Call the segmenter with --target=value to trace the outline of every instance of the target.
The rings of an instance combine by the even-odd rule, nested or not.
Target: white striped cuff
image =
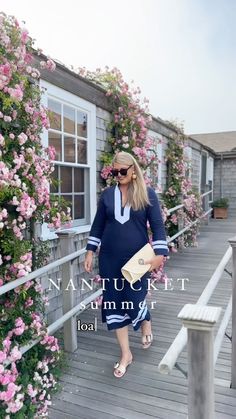
[[[154,244],[153,249],[167,249],[168,251],[168,246],[164,245],[155,245]]]
[[[90,244],[94,246],[98,247],[98,246],[100,243],[100,239],[97,238],[92,236],[89,236],[87,244]]]
[[[165,240],[155,240],[157,241],[152,241],[152,245],[167,245],[167,241]]]

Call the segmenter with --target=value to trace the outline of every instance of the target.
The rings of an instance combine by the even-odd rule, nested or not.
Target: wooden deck
[[[78,332],[78,344],[79,348],[75,353],[67,355],[68,365],[61,380],[62,391],[53,396],[53,403],[49,413],[49,419],[116,419],[121,418],[130,419],[173,418],[187,418],[187,380],[180,371],[174,369],[170,375],[161,375],[158,371],[157,366],[181,327],[181,322],[177,319],[177,315],[185,303],[195,303],[203,290],[228,246],[227,240],[236,234],[236,219],[231,218],[227,220],[211,220],[209,225],[202,227],[198,240],[199,244],[197,248],[189,248],[182,253],[172,254],[166,266],[167,275],[173,279],[173,291],[164,291],[163,285],[159,285],[160,291],[153,291],[149,301],[157,301],[156,310],[151,310],[155,340],[150,349],[146,351],[142,350],[140,343],[140,333],[130,329],[130,341],[134,359],[133,363],[129,368],[127,374],[121,379],[113,378],[112,370],[114,362],[119,359],[119,352],[114,333],[106,331],[106,326],[100,322],[100,311],[88,310],[79,317],[84,321],[93,321],[96,315],[98,319],[98,332]],[[225,337],[217,363],[215,371],[216,419],[236,418],[236,390],[230,389],[230,362],[231,342]],[[231,293],[231,278],[226,272],[219,283],[209,304],[225,308]],[[178,361],[183,369],[187,370],[186,351],[184,351]],[[181,291],[181,284],[177,282],[177,278],[189,278],[185,291]],[[230,325],[227,332],[231,334]]]

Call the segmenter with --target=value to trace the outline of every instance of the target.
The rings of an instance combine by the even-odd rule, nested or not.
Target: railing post
[[[209,194],[207,194],[206,196],[205,194],[204,201],[204,212],[207,212],[209,209]],[[210,187],[207,183],[205,186],[205,192],[209,192],[210,188]],[[209,214],[207,214],[206,223],[207,225],[209,222]]]
[[[182,208],[179,210],[177,210],[178,226],[178,232],[182,230],[184,227],[184,219],[183,215],[184,209]],[[183,251],[184,247],[184,239],[183,235],[180,235],[178,238],[178,249],[181,253]],[[181,193],[179,196],[181,203],[182,205],[183,203],[183,196]]]
[[[63,264],[61,268],[62,278],[61,284],[62,288],[63,306],[63,315],[68,311],[75,306],[75,300],[74,279],[74,264],[72,260],[70,262]],[[74,316],[64,323],[64,347],[66,351],[70,352],[74,352],[77,348],[77,335],[76,320],[76,316]],[[64,232],[62,231],[57,233],[59,237],[60,241],[61,253],[61,257],[65,256],[72,253],[76,250],[74,244],[74,237],[76,233],[68,231]]]
[[[42,226],[41,222],[36,221],[35,223],[34,221],[34,238],[35,240],[39,240],[41,236],[42,232]]]
[[[213,346],[213,325],[217,322],[222,308],[188,304],[186,304],[181,311],[178,316],[182,321],[184,326],[187,327],[188,341],[188,419],[214,419],[215,414],[214,410],[214,369]]]
[[[232,248],[232,351],[231,370],[231,387],[235,389],[236,389],[236,329],[236,277],[236,236],[228,240]]]

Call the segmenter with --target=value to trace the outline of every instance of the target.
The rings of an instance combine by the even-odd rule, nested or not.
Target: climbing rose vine
[[[109,99],[112,109],[112,117],[108,129],[109,134],[108,139],[109,149],[104,152],[101,156],[103,167],[101,171],[101,176],[105,181],[108,186],[112,183],[111,172],[111,164],[114,154],[120,151],[126,151],[133,155],[137,160],[143,170],[146,183],[153,186],[157,191],[157,179],[158,159],[155,141],[148,133],[148,125],[152,119],[148,109],[148,101],[145,97],[142,103],[139,97],[141,92],[139,88],[135,88],[132,82],[132,88],[125,82],[120,71],[116,67],[110,70],[107,66],[104,72],[98,69],[94,72],[87,71],[84,67],[78,70],[80,75],[102,86],[106,91],[106,95]]]
[[[166,224],[169,236],[173,236],[178,230],[178,217],[180,214],[183,219],[183,226],[182,228],[187,226],[193,221],[200,217],[203,213],[200,196],[198,192],[194,190],[190,176],[191,167],[191,163],[185,152],[184,152],[187,145],[186,137],[182,126],[174,125],[175,130],[176,132],[169,141],[165,157],[167,166],[167,186],[163,196],[163,200],[165,204],[166,208],[172,208],[183,203],[184,207],[177,211],[166,217]],[[197,236],[199,228],[198,224],[195,224],[181,236],[172,245],[172,250],[175,250],[178,243],[181,240],[184,247],[193,246],[197,246]]]
[[[148,126],[152,119],[148,109],[148,100],[145,98],[142,105],[139,96],[141,92],[139,88],[131,87],[124,80],[120,71],[116,67],[111,70],[107,66],[104,72],[98,69],[94,72],[87,71],[84,67],[79,69],[79,74],[84,77],[100,85],[104,88],[112,106],[112,117],[108,129],[109,134],[108,139],[109,149],[104,152],[101,156],[101,161],[103,165],[101,172],[101,177],[109,187],[113,182],[111,175],[111,162],[115,153],[119,151],[127,151],[133,155],[138,161],[143,170],[146,183],[152,186],[158,192],[157,180],[158,157],[156,153],[156,149],[155,140],[148,135]],[[186,145],[186,138],[184,134],[183,127],[173,124],[173,129],[177,134],[172,136],[169,141],[166,156],[166,161],[168,168],[167,188],[163,196],[162,212],[169,237],[176,233],[178,229],[178,215],[180,215],[180,211],[174,213],[168,217],[168,209],[175,206],[180,203],[183,198],[184,208],[181,212],[183,219],[183,226],[187,226],[192,221],[199,217],[202,213],[201,202],[198,194],[193,188],[192,183],[188,174],[191,169],[191,165],[184,152]],[[176,250],[179,240],[182,240],[183,246],[192,246],[197,244],[196,238],[198,231],[198,226],[194,224],[181,238],[170,244],[171,250]],[[154,277],[159,279],[160,272]]]
[[[54,148],[42,148],[40,136],[43,129],[48,129],[49,123],[47,111],[41,104],[41,91],[39,85],[40,70],[34,66],[33,51],[33,42],[26,29],[20,26],[15,18],[0,14],[0,290],[3,285],[24,276],[45,262],[39,251],[40,244],[35,237],[35,223],[44,221],[55,228],[70,220],[70,212],[63,202],[52,201],[49,192],[49,187],[53,170]],[[28,281],[23,285],[18,287],[0,297],[0,417],[6,419],[40,418],[46,416],[51,396],[52,389],[57,388],[56,379],[62,354],[56,338],[47,334],[44,316],[44,304],[41,286],[38,281]],[[19,348],[35,338],[40,338],[41,342],[23,355]],[[44,69],[53,70],[56,66],[50,58],[40,64]]]

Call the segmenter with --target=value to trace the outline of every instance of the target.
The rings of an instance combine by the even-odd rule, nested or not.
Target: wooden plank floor
[[[53,396],[53,403],[49,413],[49,419],[116,419],[187,418],[187,381],[181,372],[175,368],[170,375],[161,375],[158,371],[157,366],[172,342],[181,327],[177,315],[185,303],[195,303],[203,290],[228,246],[227,240],[236,234],[236,219],[232,218],[226,220],[211,220],[209,225],[202,226],[198,241],[198,247],[185,249],[183,253],[172,254],[166,265],[166,272],[172,280],[173,290],[164,290],[163,284],[158,285],[158,292],[153,290],[148,302],[157,301],[155,309],[151,310],[153,329],[155,341],[148,351],[142,350],[140,343],[140,333],[130,329],[130,340],[134,361],[128,370],[127,374],[121,379],[114,378],[112,372],[113,363],[119,359],[119,349],[116,342],[114,332],[108,332],[100,320],[100,310],[86,310],[80,317],[82,321],[93,321],[96,315],[98,319],[98,332],[78,332],[78,350],[72,354],[67,354],[67,366],[61,379],[62,391]],[[231,346],[230,341],[225,338],[220,352],[215,371],[216,419],[236,418],[236,390],[230,389],[230,362]],[[222,316],[231,294],[231,278],[226,272],[222,277],[209,304],[222,307]],[[178,361],[183,369],[187,370],[186,349],[181,355]],[[189,282],[185,282],[185,291],[181,291],[181,284],[176,282],[178,278],[188,278]],[[231,324],[227,332],[231,334]]]

